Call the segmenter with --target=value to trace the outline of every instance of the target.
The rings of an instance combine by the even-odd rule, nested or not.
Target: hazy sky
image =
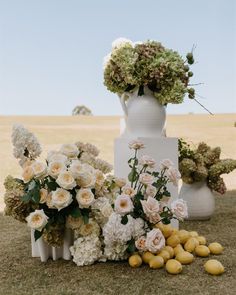
[[[0,0],[0,115],[15,114],[35,114],[70,115],[73,107],[79,104],[85,104],[97,115],[121,115],[122,110],[116,95],[108,91],[103,84],[103,57],[111,50],[111,42],[118,37],[124,37],[137,41],[152,39],[160,41],[166,46],[175,49],[184,54],[191,49],[193,44],[197,45],[195,52],[195,58],[198,62],[193,68],[194,76],[193,83],[201,82],[205,84],[196,88],[197,93],[206,98],[199,100],[213,112],[236,112],[236,9],[235,0],[118,0]],[[186,103],[180,105],[168,106],[168,113],[205,112],[193,101],[189,101],[186,97]]]

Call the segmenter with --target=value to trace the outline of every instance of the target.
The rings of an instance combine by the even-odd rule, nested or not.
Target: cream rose
[[[82,163],[78,160],[73,160],[70,166],[69,170],[72,174],[75,179],[77,179],[82,172],[83,172],[84,168]]]
[[[63,144],[61,147],[60,152],[65,155],[69,158],[76,158],[78,156],[79,152],[78,147],[74,144]]]
[[[60,152],[56,151],[49,151],[47,156],[47,160],[49,163],[52,162],[60,162],[64,163],[64,164],[68,162],[68,158]]]
[[[172,161],[169,159],[163,159],[160,164],[160,166],[161,170],[170,168],[171,167],[174,165]]]
[[[164,248],[165,244],[165,239],[161,231],[160,230],[155,228],[156,229],[154,229],[147,233],[146,242],[146,247],[148,251],[155,254],[159,252]]]
[[[91,190],[92,189],[81,189],[77,192],[76,197],[76,198],[78,202],[80,208],[88,208],[93,204],[94,200],[95,200],[94,195]]]
[[[138,140],[134,140],[129,143],[129,148],[132,149],[136,150],[141,149],[143,149],[145,146],[143,142]]]
[[[188,213],[187,206],[186,202],[182,199],[178,199],[172,202],[170,208],[171,206],[171,210],[176,217],[180,220],[182,220],[187,217],[188,217]]]
[[[40,199],[39,203],[44,204],[42,203],[46,203],[48,195],[48,191],[46,189],[42,188],[40,190]]]
[[[141,173],[139,177],[140,184],[141,183],[145,185],[151,185],[153,183],[154,179],[154,178],[151,174],[147,173]]]
[[[181,175],[178,169],[174,168],[175,167],[170,167],[166,172],[166,174],[170,181],[171,182],[176,186],[178,185],[178,181],[181,177]]]
[[[122,190],[122,194],[127,195],[131,197],[134,197],[136,194],[136,190],[131,187],[131,186],[127,184],[128,185],[123,186]]]
[[[146,245],[146,238],[143,236],[142,236],[136,240],[135,243],[136,248],[140,251],[142,251],[142,252],[147,250]]]
[[[33,229],[38,231],[42,231],[43,229],[46,225],[49,217],[44,213],[43,209],[39,210],[36,210],[33,212],[29,214],[30,215],[26,217],[26,220],[29,227]]]
[[[59,212],[62,209],[68,206],[72,203],[73,199],[71,193],[66,190],[61,188],[57,188],[55,192],[54,190],[52,193],[51,200],[51,205],[56,208],[57,208]]]
[[[119,214],[122,215],[124,215],[133,211],[134,205],[133,207],[133,203],[129,196],[125,195],[119,195],[116,199],[114,205],[114,211]]]
[[[142,207],[147,219],[148,219],[150,223],[156,224],[157,222],[161,220],[161,218],[159,214],[160,208],[159,203],[156,199],[152,197],[148,197],[148,199],[146,200],[141,200]]]
[[[34,176],[34,172],[32,167],[31,166],[27,166],[23,169],[22,176],[24,183],[28,183]]]
[[[147,155],[143,155],[140,160],[140,164],[144,166],[148,166],[150,168],[154,168],[156,164],[156,161],[154,159]]]
[[[69,190],[73,189],[76,185],[75,179],[73,178],[72,173],[68,171],[63,171],[65,172],[61,172],[58,177],[56,181],[59,186],[67,190]]]
[[[36,161],[34,162],[33,162],[31,167],[32,167],[34,174],[36,178],[40,178],[46,176],[47,172],[47,165],[45,163]]]
[[[95,173],[87,171],[83,171],[85,172],[80,173],[79,177],[77,179],[77,183],[80,187],[85,188],[90,188],[95,186],[96,178],[96,177]]]
[[[106,218],[110,218],[109,217],[112,213],[113,211],[112,206],[108,203],[106,204],[103,206],[102,206],[100,210],[102,215]]]
[[[117,178],[116,176],[115,180],[115,184],[120,188],[121,188],[126,185],[126,179],[124,178]]]
[[[66,164],[65,166],[64,162],[56,161],[54,162],[50,162],[48,168],[48,174],[52,177],[56,179],[59,175],[62,172],[66,171]]]
[[[145,192],[145,196],[147,197],[151,196],[149,197],[155,197],[155,196],[157,192],[156,186],[155,188],[153,185],[148,185]]]

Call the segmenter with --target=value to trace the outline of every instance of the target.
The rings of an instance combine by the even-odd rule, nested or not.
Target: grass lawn
[[[137,269],[130,268],[127,262],[112,263],[114,262],[96,264],[92,266],[78,267],[71,261],[65,261],[61,260],[54,262],[50,260],[46,263],[41,263],[38,258],[31,258],[30,253],[30,233],[26,225],[20,223],[8,217],[0,216],[0,225],[1,229],[0,246],[0,295],[15,294],[53,295],[74,294],[80,295],[105,294],[127,295],[138,294],[159,294],[163,295],[167,294],[182,295],[213,294],[236,295],[236,255],[235,251],[236,231],[236,190],[228,192],[224,197],[216,196],[216,211],[213,217],[210,221],[198,222],[186,222],[180,227],[190,230],[196,230],[201,234],[206,236],[209,242],[217,241],[223,244],[225,250],[223,254],[217,257],[211,256],[211,258],[216,258],[224,264],[226,271],[223,275],[217,277],[208,275],[203,269],[203,265],[208,258],[197,258],[195,262],[188,266],[184,266],[183,271],[180,275],[175,276],[167,274],[164,269],[158,270],[150,270],[147,266],[143,266]]]

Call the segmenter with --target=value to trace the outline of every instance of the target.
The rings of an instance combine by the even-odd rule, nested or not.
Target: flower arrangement
[[[61,246],[63,242],[63,237],[66,226],[76,231],[79,228],[84,235],[96,229],[100,232],[100,227],[93,216],[93,206],[106,219],[107,212],[112,209],[111,205],[112,201],[105,197],[103,185],[105,181],[105,174],[112,170],[112,166],[106,162],[98,158],[99,150],[94,146],[87,143],[78,142],[74,144],[66,144],[62,145],[59,151],[50,151],[45,162],[37,159],[40,155],[41,151],[41,147],[35,136],[22,126],[18,125],[13,127],[12,139],[14,147],[14,154],[22,167],[22,177],[21,179],[8,176],[5,181],[5,185],[6,191],[4,200],[6,205],[4,214],[12,216],[19,221],[26,222],[34,232],[35,241],[41,237],[45,240],[44,241],[53,246]]]
[[[195,95],[195,89],[189,86],[189,81],[193,74],[193,73],[188,66],[194,63],[193,53],[191,52],[186,55],[186,59],[182,58],[179,53],[165,47],[160,42],[152,41],[140,42],[134,43],[126,38],[119,38],[112,43],[112,50],[110,54],[105,57],[104,64],[104,83],[108,90],[121,95],[125,92],[132,92],[136,89],[138,89],[138,95],[144,95],[144,87],[148,87],[153,93],[159,102],[163,105],[170,103],[177,104],[182,103],[185,95],[187,92],[190,99],[194,99]]]
[[[179,167],[183,182],[190,184],[196,182],[200,182],[205,181],[210,189],[222,194],[226,193],[226,186],[222,177],[220,176],[223,174],[229,173],[236,169],[236,160],[230,159],[220,159],[221,150],[220,147],[212,148],[203,142],[198,144],[197,148],[193,148],[187,143],[181,139],[179,141]]]

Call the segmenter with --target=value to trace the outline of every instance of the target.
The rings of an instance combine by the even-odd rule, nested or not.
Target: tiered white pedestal
[[[141,149],[139,152],[139,156],[144,155],[148,155],[155,159],[158,164],[164,159],[170,159],[174,164],[177,169],[178,167],[178,138],[166,138],[168,137],[152,138],[140,137],[135,139],[141,140],[145,145],[145,149]],[[133,151],[129,149],[128,145],[130,141],[135,138],[128,138],[120,137],[115,140],[114,155],[114,172],[115,176],[120,177],[126,178],[130,171],[127,161],[133,156]],[[172,184],[168,184],[168,189],[171,194],[170,202],[178,198],[178,188]],[[178,227],[178,222],[175,220],[172,221],[173,226]]]

